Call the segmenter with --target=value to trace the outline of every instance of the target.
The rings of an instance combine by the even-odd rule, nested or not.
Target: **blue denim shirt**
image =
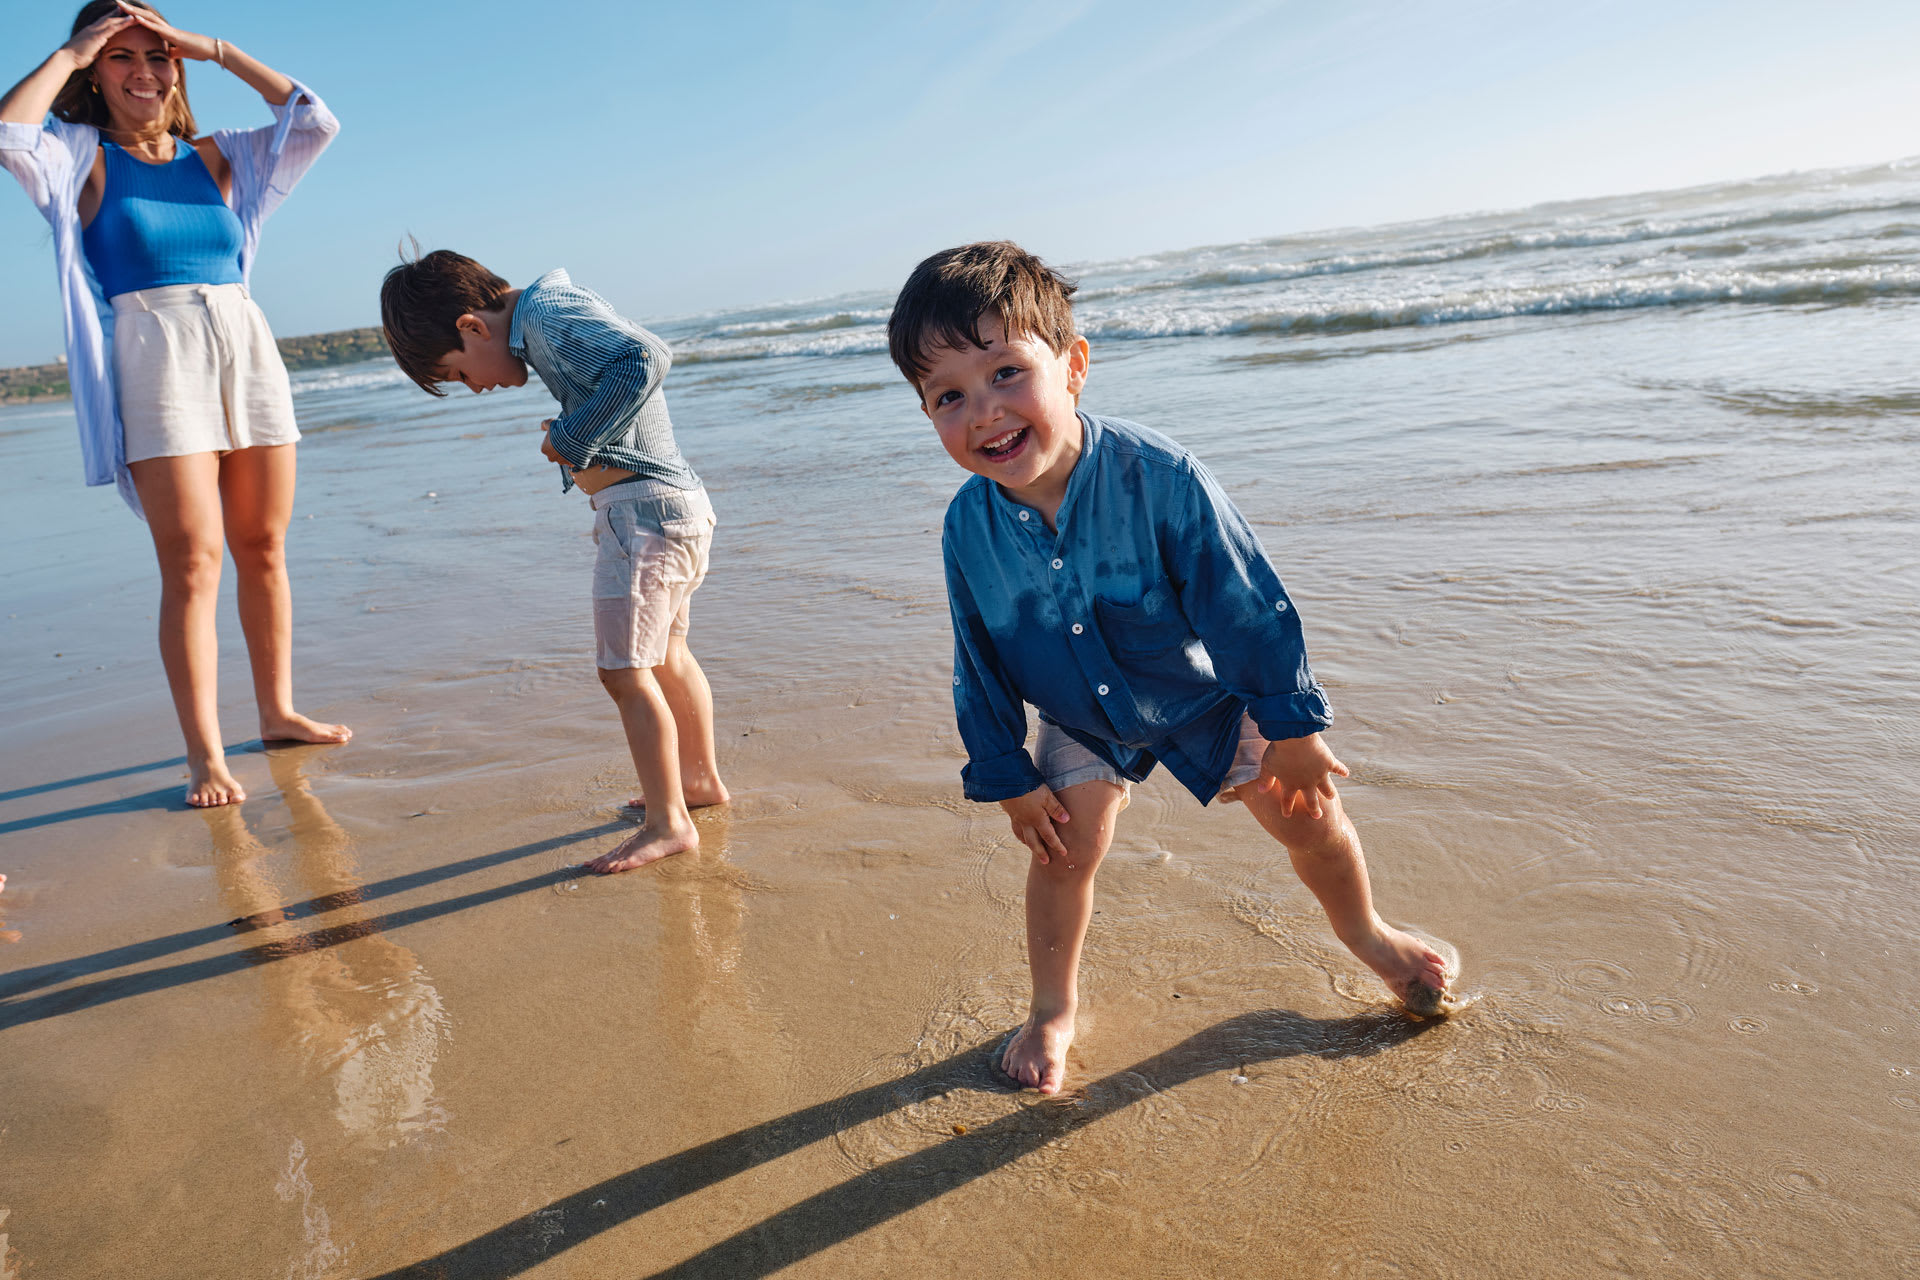
[[[1332,723],[1328,700],[1310,672],[1299,618],[1250,525],[1199,461],[1167,437],[1130,422],[1080,413],[1085,439],[1051,532],[1038,512],[1011,501],[988,479],[977,475],[962,486],[947,510],[942,544],[955,637],[954,696],[958,725],[969,759],[962,773],[967,798],[992,802],[1029,793],[1044,781],[1026,749],[1026,702],[1128,777],[1140,781],[1160,761],[1205,804],[1214,798],[1231,765],[1244,712],[1270,741],[1308,736]]]
[[[671,363],[670,349],[656,335],[617,314],[603,298],[572,283],[564,269],[549,271],[520,293],[509,325],[508,347],[512,354],[528,363],[563,407],[548,429],[551,446],[575,468],[607,464],[686,489],[700,488],[701,481],[678,451],[661,384]],[[563,491],[571,486],[570,475],[563,480]]]

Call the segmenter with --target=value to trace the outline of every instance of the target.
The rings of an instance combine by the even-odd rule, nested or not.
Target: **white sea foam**
[[[352,390],[402,384],[408,381],[407,375],[389,361],[370,361],[346,366],[300,371],[289,376],[295,397],[325,392]]]

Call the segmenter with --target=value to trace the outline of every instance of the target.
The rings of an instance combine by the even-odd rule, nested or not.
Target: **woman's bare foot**
[[[190,807],[205,808],[241,803],[246,799],[244,790],[224,765],[224,761],[190,764],[190,779],[185,794],[185,801]]]
[[[1349,945],[1355,955],[1378,975],[1391,991],[1416,1013],[1430,1015],[1439,1011],[1450,978],[1445,957],[1413,935],[1385,924],[1377,919],[1373,937]]]
[[[607,875],[637,868],[671,855],[694,850],[699,844],[699,833],[689,821],[683,826],[674,826],[662,831],[655,831],[650,824],[605,854],[586,863],[586,869],[597,874]]]
[[[295,711],[270,717],[262,716],[260,734],[263,742],[286,741],[321,744],[334,744],[346,742],[352,737],[352,730],[344,725],[320,723]]]
[[[683,781],[683,789],[686,806],[690,809],[708,807],[729,803],[731,798],[729,790],[721,782],[694,783]],[[627,810],[639,813],[647,808],[644,794],[637,794],[629,799],[623,807]]]
[[[1000,1062],[1001,1070],[1020,1084],[1046,1094],[1057,1094],[1063,1082],[1068,1051],[1075,1034],[1075,1020],[1072,1014],[1061,1014],[1043,1019],[1033,1014],[1008,1042]]]

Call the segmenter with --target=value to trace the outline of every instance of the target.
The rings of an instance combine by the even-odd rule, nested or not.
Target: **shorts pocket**
[[[676,517],[661,520],[659,524],[660,532],[668,538],[675,541],[691,541],[707,535],[715,524],[711,517],[703,515],[694,516]]]
[[[634,527],[631,520],[625,520],[626,528],[622,529],[622,521],[618,515],[618,507],[602,507],[593,513],[593,546],[598,547],[600,560],[625,560],[631,555],[634,544]]]
[[[1147,588],[1138,602],[1127,602],[1096,595],[1094,602],[1102,633],[1109,648],[1118,656],[1151,657],[1183,649],[1197,640],[1174,594],[1165,583],[1155,583]]]

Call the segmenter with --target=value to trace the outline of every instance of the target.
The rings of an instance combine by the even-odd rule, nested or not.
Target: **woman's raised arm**
[[[108,15],[82,29],[0,99],[0,122],[41,125],[55,99],[73,73],[91,65],[108,39],[136,19],[129,13],[124,11]]]
[[[191,60],[214,61],[259,92],[269,104],[279,106],[287,102],[294,89],[293,80],[231,44],[213,37],[183,31],[170,25],[149,10],[127,7],[126,15],[165,41],[170,55]]]

